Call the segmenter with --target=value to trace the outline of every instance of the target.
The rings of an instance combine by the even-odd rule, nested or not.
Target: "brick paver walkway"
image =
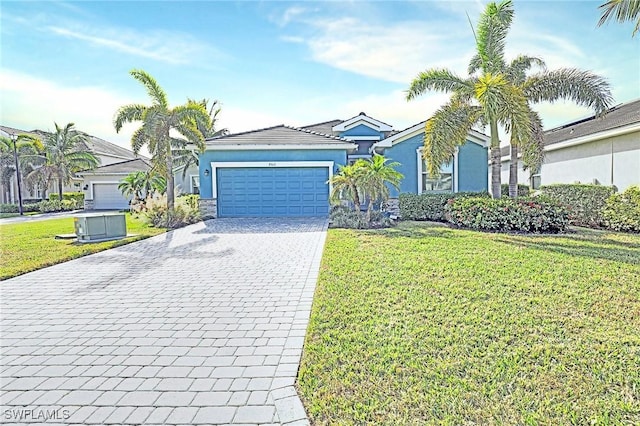
[[[326,232],[325,219],[218,219],[37,271],[0,283],[1,350],[0,423],[41,422],[45,424],[307,424],[305,412],[293,386],[297,374]]]

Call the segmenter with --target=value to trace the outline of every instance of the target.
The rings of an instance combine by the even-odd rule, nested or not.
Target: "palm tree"
[[[88,136],[74,128],[74,123],[68,123],[65,127],[61,127],[54,123],[56,129],[55,133],[50,134],[45,137],[43,145],[44,150],[43,163],[40,167],[35,168],[27,177],[31,182],[38,181],[38,180],[48,186],[51,180],[57,181],[59,201],[62,199],[63,186],[69,183],[74,176],[76,172],[83,170],[90,170],[95,168],[100,164],[100,160],[90,151],[82,146],[87,142]]]
[[[20,134],[12,140],[4,136],[0,137],[0,176],[3,186],[7,187],[10,186],[11,178],[15,176],[18,189],[19,207],[21,213],[22,211],[22,203],[21,182],[24,181],[25,175],[30,172],[41,163],[41,155],[43,148],[42,142],[37,138],[33,136],[25,134]]]
[[[166,180],[162,177],[152,171],[139,171],[128,174],[118,185],[118,188],[124,196],[132,195],[135,202],[136,201],[145,200],[148,195],[152,192],[164,193],[166,190]]]
[[[120,107],[114,117],[114,127],[119,133],[124,123],[141,121],[142,125],[133,133],[131,141],[134,152],[138,154],[142,147],[146,146],[152,156],[153,168],[167,180],[167,206],[172,211],[174,207],[175,187],[173,169],[174,150],[186,147],[187,143],[194,144],[201,150],[205,149],[203,134],[198,129],[196,123],[207,121],[207,112],[201,105],[191,102],[173,108],[169,107],[167,96],[165,92],[151,75],[141,70],[132,70],[130,74],[144,86],[152,102],[150,106],[139,104],[131,104]],[[172,129],[184,138],[177,138],[171,135]]]
[[[363,191],[369,198],[367,213],[367,220],[370,221],[371,214],[374,202],[385,202],[389,197],[389,185],[400,190],[400,183],[404,176],[399,172],[395,168],[401,165],[397,162],[389,162],[390,160],[381,155],[376,154],[369,161],[361,160],[359,165],[362,169],[360,180]]]
[[[529,104],[543,101],[552,102],[562,99],[572,101],[581,106],[591,108],[599,115],[605,112],[612,102],[612,98],[609,85],[605,79],[589,71],[584,71],[573,68],[564,68],[547,72],[544,61],[539,58],[524,56],[519,56],[506,67],[504,73],[510,83],[522,91]],[[522,158],[525,169],[539,170],[544,159],[543,124],[538,114],[529,107],[530,132],[520,135],[512,132],[510,142],[511,152],[509,182],[509,196],[515,198],[517,194],[518,170],[518,150],[522,148]],[[534,66],[538,67],[541,71],[531,75],[526,74]]]
[[[211,138],[228,134],[229,130],[225,128],[216,130],[217,117],[221,110],[218,100],[214,100],[209,108],[209,99],[204,99],[197,101],[188,98],[188,103],[199,105],[208,113],[207,117],[197,117],[196,126],[203,136],[205,140]],[[184,143],[176,144],[172,147],[174,166],[183,168],[182,178],[184,179],[189,168],[193,166],[197,167],[199,164],[198,156],[190,149],[188,149]]]
[[[343,199],[353,202],[355,211],[360,214],[362,190],[360,185],[363,168],[360,160],[351,165],[340,166],[338,173],[334,174],[329,181],[332,186],[331,198],[333,202],[338,202]]]
[[[494,198],[500,198],[500,142],[498,136],[498,127],[502,126],[516,133],[518,140],[524,139],[531,126],[527,100],[521,90],[510,84],[503,72],[505,68],[504,59],[505,40],[514,14],[513,6],[511,0],[506,0],[499,3],[489,3],[480,17],[476,37],[476,48],[477,52],[469,66],[470,75],[464,78],[447,69],[431,69],[420,73],[412,82],[406,96],[409,101],[429,90],[453,93],[449,102],[439,109],[425,124],[424,155],[429,173],[437,176],[441,166],[451,160],[457,148],[466,142],[468,131],[476,125],[488,125],[490,130],[491,168],[491,191]]]
[[[621,23],[628,21],[635,21],[635,27],[632,33],[633,38],[640,29],[640,0],[609,0],[598,7],[602,10],[602,15],[597,26],[601,26],[605,23],[613,19]]]

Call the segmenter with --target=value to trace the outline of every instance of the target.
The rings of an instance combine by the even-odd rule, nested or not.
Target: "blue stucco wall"
[[[460,148],[458,156],[458,191],[487,191],[488,159],[487,149],[473,142],[468,142]],[[418,167],[416,150],[423,146],[423,134],[421,133],[386,149],[382,155],[402,164],[396,169],[405,176],[400,187],[400,192],[416,193],[418,189]],[[398,191],[392,188],[391,193],[391,197],[397,197]],[[446,165],[443,170],[447,169]]]
[[[384,137],[383,133],[377,130],[363,124],[360,124],[356,126],[345,131],[340,133],[339,136],[343,137],[356,136],[375,136],[380,138]]]
[[[470,191],[475,192],[488,191],[488,149],[474,143],[468,142],[460,148],[458,156],[458,162],[460,171],[458,178],[458,192]]]
[[[405,192],[416,193],[418,188],[417,173],[417,157],[416,150],[423,145],[423,134],[419,134],[397,144],[390,148],[385,149],[383,155],[387,158],[400,163],[401,165],[395,169],[403,174],[404,178],[401,183],[400,188],[400,192]],[[391,197],[397,197],[399,192],[395,189],[391,189]]]
[[[205,177],[204,172],[207,168],[211,173],[211,162],[249,162],[270,161],[274,162],[283,161],[334,161],[334,173],[337,172],[338,166],[346,164],[347,160],[347,152],[343,149],[330,150],[287,150],[223,151],[206,151],[199,156],[200,191],[201,198],[212,198],[212,175]]]

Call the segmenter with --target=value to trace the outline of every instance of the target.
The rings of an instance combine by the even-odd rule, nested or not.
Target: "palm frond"
[[[603,11],[601,17],[597,25],[600,26],[611,20],[615,20],[621,23],[628,21],[635,21],[635,26],[632,35],[633,38],[640,29],[640,0],[609,0],[598,7]]]
[[[506,0],[499,3],[489,3],[479,19],[477,31],[477,55],[479,56],[482,70],[486,72],[496,73],[504,69],[504,52],[507,34],[513,19],[514,11],[512,0]]]
[[[529,169],[535,172],[538,172],[544,161],[545,152],[544,147],[543,124],[541,119],[537,112],[530,110],[529,119],[530,117],[530,138],[524,143],[520,143],[520,151],[522,154],[522,159],[525,170]]]
[[[124,124],[136,121],[141,121],[143,117],[146,106],[139,104],[130,104],[121,107],[117,110],[114,116],[113,120],[113,124],[117,132],[119,132]]]
[[[168,108],[168,101],[166,93],[153,77],[149,74],[143,70],[134,69],[129,73],[144,86],[154,105],[158,105],[164,108]]]
[[[450,102],[437,110],[431,118],[426,122],[425,130],[423,156],[426,162],[430,176],[439,176],[441,166],[448,163],[454,155],[456,148],[466,143],[469,130],[479,121],[483,113],[481,107],[471,105],[467,103]]]
[[[429,90],[433,90],[443,92],[470,92],[473,88],[473,81],[469,79],[463,79],[450,70],[444,69],[431,69],[420,73],[411,83],[406,95],[406,100],[411,100],[424,93]]]
[[[591,108],[600,114],[606,111],[613,102],[610,86],[606,79],[592,72],[571,68],[565,68],[556,70],[539,73],[528,78],[523,85],[523,91],[528,100],[535,102],[545,101],[552,102],[562,99],[570,100],[579,105]]]

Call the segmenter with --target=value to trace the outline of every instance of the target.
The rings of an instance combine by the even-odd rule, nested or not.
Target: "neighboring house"
[[[487,191],[487,149],[490,138],[478,132],[470,132],[467,143],[460,148],[450,163],[442,168],[440,177],[434,180],[427,175],[421,155],[425,122],[396,133],[390,125],[361,113],[347,120],[334,120],[298,128],[281,125],[262,129],[217,137],[207,140],[207,148],[199,157],[199,179],[202,211],[216,217],[269,216],[328,216],[330,187],[328,181],[339,168],[360,158],[369,158],[376,152],[402,164],[397,170],[405,175],[400,192]],[[399,192],[393,190],[392,196],[395,201]]]
[[[87,135],[88,137],[87,142],[82,145],[81,149],[90,151],[99,159],[101,167],[107,166],[118,163],[127,162],[136,158],[135,154],[131,151],[122,147],[91,135]],[[27,134],[41,139],[42,140],[51,134],[40,130],[26,131],[5,126],[0,126],[0,135],[11,138],[21,134]],[[17,189],[14,176],[7,188],[1,183],[1,202],[6,203],[17,203]],[[22,190],[23,199],[37,200],[42,199],[45,194],[44,188],[37,187],[31,188],[23,181]],[[62,188],[64,192],[80,192],[86,183],[80,177],[72,179],[73,180]],[[55,182],[51,182],[49,187],[46,191],[46,195],[53,193],[57,193],[57,187]]]
[[[524,171],[521,160],[518,166],[519,183],[526,184],[536,189],[543,185],[559,183],[580,183],[610,185],[615,185],[620,192],[632,185],[640,185],[640,99],[613,107],[602,117],[593,116],[558,127],[544,132],[544,142],[545,158],[541,169],[532,173],[530,170]],[[510,157],[508,147],[503,147],[502,152],[502,182],[508,182]]]
[[[139,158],[102,166],[89,171],[78,172],[77,175],[82,179],[83,185],[82,189],[85,195],[85,209],[92,210],[116,210],[128,209],[131,196],[124,196],[118,188],[118,184],[128,175],[131,173],[140,171],[145,172],[149,171],[151,167],[145,160]]]

